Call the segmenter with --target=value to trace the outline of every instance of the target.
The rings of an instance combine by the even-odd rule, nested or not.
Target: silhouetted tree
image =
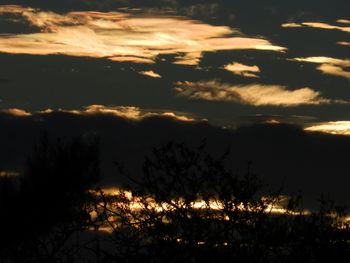
[[[68,263],[83,262],[105,263],[114,262],[234,262],[320,262],[339,261],[350,256],[350,224],[344,220],[347,214],[347,208],[338,206],[333,202],[321,197],[319,210],[306,213],[301,205],[301,195],[286,197],[278,193],[268,195],[261,180],[248,167],[247,172],[241,175],[226,169],[225,162],[228,152],[216,159],[206,152],[205,143],[195,148],[190,148],[183,144],[171,142],[153,150],[153,155],[146,158],[141,179],[131,176],[117,163],[119,172],[130,179],[130,184],[116,190],[115,194],[108,194],[98,188],[92,191],[99,179],[98,141],[94,139],[51,140],[45,135],[29,158],[24,173],[17,182],[9,177],[0,177],[0,262],[64,262]],[[282,213],[272,212],[272,206],[281,206],[284,201]]]
[[[51,141],[45,134],[41,141],[35,148],[32,154],[28,159],[24,173],[20,178],[20,182],[14,199],[3,198],[13,187],[6,186],[0,194],[2,203],[8,207],[5,215],[8,219],[7,225],[3,226],[9,229],[9,236],[14,242],[2,247],[2,251],[7,251],[10,262],[73,262],[74,254],[78,248],[73,246],[65,246],[71,240],[73,235],[86,229],[92,225],[90,213],[94,200],[88,190],[96,184],[99,178],[99,159],[98,142],[95,138],[89,141],[78,138],[65,141],[61,140]],[[2,236],[0,241],[5,242],[9,241]]]
[[[251,173],[249,167],[247,173],[240,176],[226,169],[224,165],[226,154],[219,158],[214,158],[205,152],[204,144],[195,149],[191,149],[184,145],[171,142],[164,146],[153,150],[153,156],[147,158],[143,167],[143,178],[139,181],[126,174],[119,165],[120,172],[131,179],[132,184],[120,190],[118,194],[108,195],[100,191],[100,205],[97,210],[104,218],[113,232],[110,238],[115,247],[114,252],[110,249],[104,251],[105,259],[111,262],[134,262],[142,260],[144,262],[223,262],[232,261],[257,262],[323,262],[350,256],[349,245],[349,226],[344,223],[344,210],[327,206],[324,201],[319,211],[307,215],[297,207],[298,197],[290,198],[283,213],[271,213],[271,207],[282,201],[278,194],[267,196],[262,191],[262,183],[257,176]]]

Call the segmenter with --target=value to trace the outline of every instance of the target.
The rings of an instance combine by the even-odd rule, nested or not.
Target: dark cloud
[[[110,185],[126,180],[117,175],[113,162],[117,160],[122,163],[132,173],[138,174],[141,170],[141,166],[144,156],[150,154],[152,147],[161,145],[170,140],[182,141],[189,145],[198,145],[204,138],[208,142],[208,151],[214,155],[218,155],[230,147],[232,153],[227,161],[228,166],[239,173],[245,173],[247,161],[253,161],[253,170],[276,189],[284,183],[284,192],[288,193],[302,189],[307,198],[317,198],[320,193],[329,193],[332,198],[345,203],[349,200],[348,186],[350,182],[350,178],[346,172],[349,168],[347,155],[350,144],[350,137],[304,132],[300,127],[286,124],[264,124],[242,127],[236,130],[224,129],[212,126],[205,122],[181,121],[170,116],[158,115],[145,117],[140,120],[135,120],[107,113],[82,114],[62,112],[35,113],[30,116],[6,112],[0,113],[0,142],[1,146],[0,159],[0,166],[3,170],[10,171],[18,170],[31,150],[34,142],[38,141],[41,133],[46,131],[53,137],[69,138],[73,136],[99,136],[101,140],[101,149],[104,179],[104,185]]]

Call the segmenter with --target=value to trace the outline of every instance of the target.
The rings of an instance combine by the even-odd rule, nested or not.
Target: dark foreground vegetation
[[[321,197],[319,209],[308,213],[303,210],[301,196],[281,197],[280,193],[268,193],[263,183],[248,168],[245,174],[237,174],[226,169],[224,163],[226,155],[215,158],[206,153],[204,144],[196,148],[190,148],[183,144],[171,142],[153,150],[153,155],[145,159],[142,177],[135,177],[128,174],[121,164],[116,163],[119,176],[128,176],[130,184],[111,192],[98,188],[100,178],[98,140],[75,139],[70,141],[51,141],[45,136],[28,159],[23,175],[16,177],[0,176],[0,262],[173,262],[338,262],[350,259],[350,226],[345,220],[348,211]],[[272,208],[282,205],[283,209],[277,214]]]

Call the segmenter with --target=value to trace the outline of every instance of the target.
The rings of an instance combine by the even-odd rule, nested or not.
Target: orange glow
[[[272,119],[270,120],[265,121],[266,124],[281,124],[281,122],[277,120]]]
[[[0,177],[16,177],[20,175],[20,174],[19,172],[7,171],[0,171]]]
[[[284,86],[272,85],[250,84],[252,85],[234,85],[219,83],[215,81],[201,82],[190,82],[186,81],[184,82],[178,82],[176,90],[180,96],[183,96],[192,99],[199,100],[197,99],[212,101],[223,101],[232,102],[257,106],[280,106],[285,107],[296,106],[304,104],[317,105],[317,104],[330,103],[330,100],[320,97],[320,93],[309,88],[303,88],[291,91],[286,89]]]
[[[285,48],[273,45],[265,39],[244,37],[234,37],[241,33],[226,26],[214,26],[194,20],[184,19],[183,17],[159,15],[155,16],[137,16],[130,13],[114,12],[97,12],[93,11],[73,12],[62,15],[51,12],[46,12],[18,6],[0,6],[0,13],[20,13],[23,18],[41,31],[40,33],[0,36],[0,52],[19,54],[30,54],[37,55],[60,54],[75,56],[84,56],[100,58],[107,58],[114,61],[126,61],[138,63],[153,63],[158,55],[167,54],[180,54],[174,64],[198,65],[203,52],[212,52],[220,50],[248,49],[267,50],[282,52]]]

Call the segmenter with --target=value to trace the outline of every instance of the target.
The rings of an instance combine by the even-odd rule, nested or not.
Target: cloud
[[[34,12],[37,10],[33,8],[28,8],[16,5],[0,5],[0,13],[15,13],[13,14],[19,13],[30,12]]]
[[[341,41],[337,42],[338,45],[349,46],[350,46],[350,41]]]
[[[343,71],[345,70],[341,67],[329,64],[323,64],[317,67],[317,69],[321,71],[325,74],[329,74],[331,75],[343,77],[348,79],[349,81],[350,79],[350,71]]]
[[[330,64],[337,65],[345,67],[350,67],[350,59],[339,59],[328,57],[321,56],[317,57],[313,57],[299,58],[290,59],[294,61],[306,62],[315,63],[326,64]]]
[[[306,131],[320,132],[338,135],[345,135],[350,136],[350,121],[334,121],[332,122],[327,122],[319,124],[316,124],[305,128]]]
[[[161,78],[161,74],[160,76],[159,74],[154,72],[155,71],[150,70],[148,71],[143,71],[139,72],[139,74],[155,78]]]
[[[258,78],[259,76],[253,73],[260,73],[260,68],[257,66],[250,66],[234,62],[235,63],[228,64],[224,66],[224,69],[232,72],[232,73],[246,77],[251,77]]]
[[[308,57],[304,58],[295,58],[290,60],[294,61],[305,62],[321,64],[321,65],[316,68],[322,72],[322,73],[346,78],[350,80],[350,73],[349,71],[345,71],[344,68],[346,68],[350,67],[350,59],[339,59],[327,57]]]
[[[32,116],[32,114],[23,110],[15,108],[12,108],[8,109],[4,109],[0,110],[0,113],[4,113],[15,116],[20,117],[25,117]]]
[[[281,25],[282,27],[287,28],[292,28],[303,27],[303,25],[295,23],[285,23]]]
[[[232,102],[256,106],[275,106],[288,107],[306,104],[307,105],[315,105],[327,103],[331,103],[331,100],[320,97],[320,93],[309,88],[303,88],[295,90],[287,90],[286,86],[272,85],[251,84],[249,85],[232,85],[219,83],[215,81],[201,82],[190,82],[186,81],[184,82],[178,82],[175,90],[179,92],[179,95],[191,99],[197,100],[220,101]]]
[[[343,27],[332,25],[326,23],[314,22],[303,22],[301,23],[285,23],[281,25],[283,27],[288,28],[294,28],[307,27],[323,29],[332,30],[339,30],[345,32],[350,33],[350,27]],[[337,20],[338,23],[343,23],[346,21],[344,20]],[[341,21],[343,22],[338,22]]]
[[[178,115],[177,113],[169,111],[152,111],[142,110],[141,108],[132,106],[118,106],[110,107],[102,105],[90,105],[81,110],[64,110],[60,109],[59,112],[63,112],[68,113],[80,115],[110,115],[130,120],[137,121],[144,120],[142,119],[153,117],[163,117],[173,119],[180,121],[191,122],[200,121],[190,117],[183,115]],[[52,112],[50,109],[45,111],[41,111],[41,113],[46,114],[51,114]]]
[[[0,52],[19,54],[32,54],[36,55],[63,54],[73,56],[84,56],[100,58],[106,58],[116,61],[127,61],[139,63],[152,63],[160,54],[181,54],[175,63],[180,64],[196,65],[202,56],[202,52],[212,52],[220,50],[250,49],[263,50],[270,50],[278,52],[283,52],[285,48],[271,44],[267,39],[242,37],[240,32],[226,26],[215,26],[177,16],[153,15],[143,16],[130,13],[116,12],[98,12],[94,11],[72,12],[63,15],[52,12],[47,12],[19,6],[0,6],[0,13],[18,13],[28,22],[39,29],[40,33],[24,34],[16,34],[0,36]]]
[[[350,20],[344,19],[339,19],[335,22],[340,23],[350,24]]]
[[[18,117],[24,117],[49,115],[56,112],[61,113],[67,113],[76,115],[89,116],[106,115],[113,116],[124,119],[134,121],[140,121],[148,118],[155,117],[162,117],[176,120],[185,122],[208,121],[205,119],[198,119],[189,116],[190,114],[181,112],[181,113],[163,110],[145,110],[138,107],[132,106],[115,106],[93,105],[89,105],[91,106],[86,106],[82,109],[68,110],[61,109],[55,110],[50,109],[42,110],[32,113],[19,109],[15,108],[5,109],[0,110],[0,113],[11,116]]]
[[[350,27],[341,27],[328,24],[324,23],[312,22],[303,22],[302,25],[309,27],[324,29],[337,30],[339,30],[345,32],[350,33]]]

